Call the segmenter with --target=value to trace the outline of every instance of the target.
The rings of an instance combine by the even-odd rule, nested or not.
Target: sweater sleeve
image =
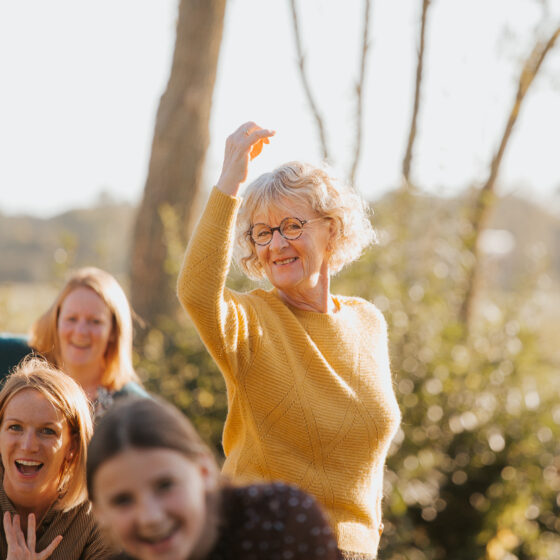
[[[178,296],[182,305],[191,318],[208,350],[226,377],[237,374],[243,362],[248,362],[251,349],[251,329],[255,329],[257,324],[256,315],[251,307],[240,302],[241,296],[227,289],[225,285],[232,257],[236,214],[240,204],[240,199],[224,194],[215,187],[211,193],[205,209],[188,245],[178,280]]]

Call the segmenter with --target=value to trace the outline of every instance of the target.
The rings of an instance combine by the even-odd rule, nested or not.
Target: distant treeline
[[[34,283],[53,281],[61,271],[80,266],[93,265],[106,269],[117,276],[128,276],[131,235],[136,208],[128,204],[114,204],[110,203],[87,209],[72,210],[48,219],[44,219],[27,216],[7,216],[0,214],[0,282]],[[517,279],[526,272],[527,257],[537,252],[547,251],[550,257],[550,273],[554,281],[560,283],[560,252],[554,249],[560,246],[560,217],[553,215],[540,206],[514,196],[509,196],[501,199],[489,225],[490,233],[486,238],[487,249],[498,251],[489,255],[492,266],[492,284],[506,290],[516,285]],[[426,207],[439,206],[445,213],[459,211],[461,200],[452,198],[444,199],[425,196]],[[392,192],[374,204],[375,212],[393,212]],[[508,251],[501,255],[500,250]]]
[[[128,273],[128,256],[130,249],[130,238],[136,210],[133,206],[121,203],[98,206],[92,208],[72,210],[48,219],[44,219],[27,216],[10,216],[0,215],[0,282],[15,282],[22,283],[49,282],[58,276],[60,272],[75,267],[93,265],[103,268],[118,276]]]

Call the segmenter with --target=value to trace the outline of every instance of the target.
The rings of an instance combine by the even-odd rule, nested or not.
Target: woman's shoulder
[[[334,297],[340,309],[352,309],[359,313],[371,316],[384,324],[385,320],[384,316],[380,309],[373,303],[361,297],[353,296],[346,296],[336,295]]]
[[[13,368],[26,356],[32,352],[32,348],[28,344],[27,336],[9,333],[0,333],[0,380],[6,377]]]
[[[91,503],[85,500],[68,511],[55,511],[52,520],[47,516],[44,521],[48,523],[47,530],[55,534],[62,534],[66,542],[66,553],[77,547],[82,550],[80,558],[86,560],[91,560],[115,558],[118,551],[111,545],[102,532],[93,514]]]
[[[149,393],[138,383],[134,381],[129,381],[121,388],[113,393],[113,397],[118,398],[132,396],[138,397],[149,398]]]
[[[114,396],[118,398],[128,396],[149,397],[149,393],[140,384],[135,381],[129,381],[118,390],[114,392]]]

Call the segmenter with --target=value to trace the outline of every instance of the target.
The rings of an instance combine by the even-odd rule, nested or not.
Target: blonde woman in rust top
[[[330,294],[330,276],[358,257],[374,236],[363,201],[351,190],[336,183],[324,170],[298,162],[289,163],[259,177],[245,191],[243,200],[239,197],[251,156],[255,156],[274,133],[250,122],[241,126],[227,139],[222,173],[189,244],[178,282],[178,296],[226,379],[229,409],[222,439],[226,456],[223,472],[243,482],[279,480],[297,485],[317,498],[326,510],[344,558],[376,558],[382,526],[381,502],[384,465],[389,446],[401,419],[391,381],[386,324],[382,315],[374,305],[362,299]],[[266,278],[273,287],[240,294],[226,288],[225,283],[235,243],[239,266],[252,278]]]
[[[110,558],[112,552],[103,541],[93,518],[87,496],[85,473],[87,446],[93,430],[90,406],[84,393],[76,382],[39,358],[28,358],[22,362],[6,380],[0,394],[0,507],[3,522],[0,534],[0,558],[11,560],[43,559],[60,560],[101,560]]]

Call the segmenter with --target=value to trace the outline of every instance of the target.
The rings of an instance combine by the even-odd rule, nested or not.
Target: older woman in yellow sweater
[[[384,465],[389,446],[401,418],[391,382],[386,323],[378,308],[363,299],[330,294],[330,276],[358,257],[374,236],[363,201],[351,190],[335,183],[323,170],[296,161],[261,176],[247,188],[242,202],[239,189],[247,177],[249,161],[275,133],[250,122],[241,126],[227,139],[222,173],[189,244],[178,282],[178,296],[226,379],[229,409],[223,436],[225,454],[224,473],[241,482],[282,480],[297,485],[315,496],[324,507],[337,536],[338,546],[345,558],[376,558],[382,525],[381,508]],[[251,278],[267,278],[273,289],[236,293],[225,286],[235,243],[239,265]]]

